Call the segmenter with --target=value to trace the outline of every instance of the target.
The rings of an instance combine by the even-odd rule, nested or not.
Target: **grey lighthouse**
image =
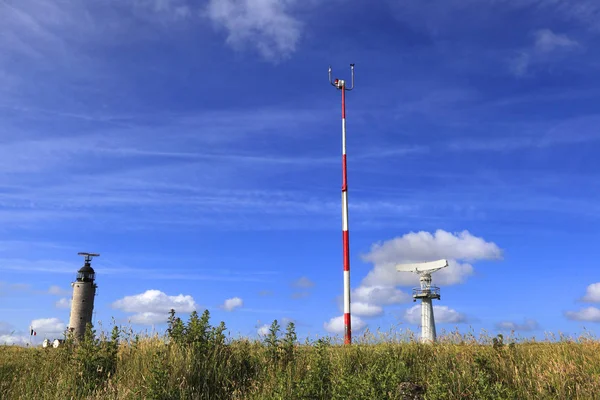
[[[83,253],[81,252],[77,254],[85,257],[85,262],[83,267],[78,270],[76,280],[72,282],[73,292],[69,325],[69,332],[75,339],[79,339],[84,336],[86,325],[92,323],[92,319],[95,295],[97,286],[95,282],[95,272],[91,265],[92,257],[96,257],[100,254],[90,253]]]

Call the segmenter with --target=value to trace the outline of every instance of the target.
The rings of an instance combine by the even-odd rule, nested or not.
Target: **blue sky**
[[[416,278],[393,273],[393,263],[449,257],[452,266],[433,278],[443,289],[436,313],[439,328],[496,332],[501,328],[517,328],[522,335],[542,337],[546,331],[573,333],[597,329],[600,280],[596,271],[600,188],[598,181],[599,68],[600,4],[594,1],[486,0],[405,1],[185,0],[49,0],[45,2],[2,0],[0,4],[0,257],[0,332],[5,341],[20,341],[32,322],[44,336],[52,336],[68,322],[69,285],[82,262],[77,251],[101,252],[94,262],[98,277],[95,321],[133,321],[135,329],[163,329],[164,309],[174,306],[184,311],[210,309],[215,323],[223,319],[233,335],[256,336],[261,327],[274,319],[296,321],[301,336],[339,332],[342,288],[340,121],[339,93],[326,82],[329,63],[338,77],[349,78],[349,63],[356,63],[356,89],[347,95],[351,266],[355,328],[419,329],[409,294]]]

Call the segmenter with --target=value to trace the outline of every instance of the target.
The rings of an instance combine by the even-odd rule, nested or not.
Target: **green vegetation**
[[[329,338],[298,344],[293,323],[283,331],[276,320],[262,341],[226,338],[224,324],[210,326],[210,314],[206,311],[200,316],[193,312],[186,323],[171,313],[168,331],[163,335],[141,337],[114,326],[110,336],[97,335],[89,325],[84,340],[77,345],[68,339],[60,349],[0,346],[0,399],[250,399],[502,399],[598,399],[600,395],[600,342],[586,335],[575,340],[563,337],[539,342],[489,337],[485,333],[477,339],[472,334],[447,333],[436,345],[423,345],[387,334],[366,333],[349,347]]]

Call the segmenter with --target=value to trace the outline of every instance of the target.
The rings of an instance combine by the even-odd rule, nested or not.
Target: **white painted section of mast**
[[[344,271],[344,313],[350,313],[350,292],[349,287],[350,289],[350,272],[348,271]]]
[[[346,155],[346,120],[345,118],[346,117],[342,118],[342,154],[345,155]]]

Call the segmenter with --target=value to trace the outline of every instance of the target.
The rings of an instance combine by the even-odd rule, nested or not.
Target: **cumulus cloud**
[[[60,334],[64,332],[66,328],[65,324],[57,318],[47,318],[41,319],[32,320],[30,325],[38,334],[42,333],[43,334]]]
[[[232,297],[234,298],[227,299],[221,307],[227,311],[232,311],[236,308],[243,306],[243,301],[241,298],[237,297]]]
[[[301,38],[302,23],[290,14],[290,9],[296,0],[210,0],[206,10],[206,15],[218,26],[226,30],[228,35],[225,42],[237,50],[247,46],[253,47],[266,59],[275,61],[286,58],[296,50],[297,43]]]
[[[335,317],[324,323],[325,330],[331,333],[336,334],[343,334],[345,329],[344,321],[344,317],[343,315]],[[367,323],[357,316],[351,314],[351,327],[353,332],[359,331],[366,327]]]
[[[582,299],[582,301],[592,303],[600,303],[600,282],[598,283],[590,284],[587,288],[585,296]]]
[[[71,306],[71,299],[63,298],[62,298],[55,302],[55,307],[58,308],[65,309],[69,309]]]
[[[455,324],[462,323],[466,323],[468,319],[465,315],[457,311],[446,306],[440,306],[434,305],[433,310],[434,316],[436,323],[451,323]],[[416,305],[404,311],[404,319],[408,322],[414,324],[421,324],[421,305]]]
[[[25,345],[30,342],[27,336],[16,333],[13,326],[6,322],[0,321],[0,345]]]
[[[148,290],[145,292],[137,295],[127,296],[112,303],[112,308],[126,312],[137,313],[130,318],[132,322],[149,325],[167,320],[168,313],[172,309],[179,313],[186,313],[196,310],[197,305],[192,296],[180,294],[176,296],[170,296],[163,292],[158,290]]]
[[[69,291],[64,289],[59,286],[55,285],[53,285],[49,287],[48,292],[49,294],[54,295],[60,296],[62,295],[66,295],[70,293]]]
[[[20,335],[0,334],[0,345],[19,345],[23,346],[29,343],[29,338],[26,336]]]
[[[159,290],[148,290],[145,292],[137,295],[127,296],[122,299],[113,302],[112,307],[127,312],[168,312],[173,309],[178,312],[191,312],[195,310],[197,306],[192,296],[180,294],[176,296],[170,296]]]
[[[410,273],[398,273],[395,267],[398,263],[421,262],[444,258],[449,259],[449,267],[435,273],[435,282],[445,285],[449,285],[461,283],[474,272],[471,264],[458,262],[457,260],[472,262],[479,260],[493,260],[502,258],[502,251],[496,244],[475,236],[466,231],[455,234],[438,229],[434,234],[427,232],[408,233],[403,236],[373,245],[370,252],[363,256],[364,260],[374,264],[374,268],[368,274],[362,282],[363,286],[374,286],[378,285],[389,286],[418,284],[418,275]]]
[[[353,306],[355,306],[355,302],[369,303],[373,304],[384,305],[407,303],[412,301],[412,296],[392,286],[379,286],[361,286],[352,291],[351,297]]]
[[[129,319],[133,324],[147,325],[153,325],[167,322],[168,318],[168,313],[164,312],[143,312],[132,315]]]
[[[315,286],[315,283],[308,278],[306,277],[302,277],[292,282],[292,286],[298,288],[307,289],[311,288]]]
[[[539,329],[539,325],[536,320],[530,319],[526,319],[523,323],[519,323],[511,321],[503,321],[496,324],[496,328],[499,330],[513,331],[531,331]]]
[[[589,307],[576,311],[568,311],[564,314],[568,319],[577,321],[600,322],[600,309],[593,307]]]
[[[268,335],[270,326],[268,324],[264,324],[258,328],[257,333],[262,336],[264,336]]]
[[[352,302],[351,307],[352,314],[354,315],[366,317],[372,317],[380,315],[383,313],[383,307],[366,303],[358,302]]]
[[[353,290],[351,296],[353,307],[353,311],[362,312],[364,317],[379,315],[383,311],[382,306],[394,304],[407,303],[413,299],[411,295],[398,289],[397,286],[419,286],[419,275],[412,273],[398,273],[395,266],[400,263],[421,262],[430,261],[443,258],[448,259],[449,266],[435,273],[433,281],[437,284],[446,286],[463,283],[473,273],[474,269],[471,263],[481,260],[496,260],[502,258],[502,251],[495,243],[486,241],[482,238],[473,235],[467,231],[452,233],[437,229],[436,233],[422,232],[412,232],[396,238],[375,244],[371,247],[370,252],[362,256],[363,260],[372,263],[373,267],[362,281],[359,287]]]

